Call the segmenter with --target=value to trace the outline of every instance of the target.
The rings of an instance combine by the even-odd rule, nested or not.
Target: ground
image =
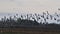
[[[22,27],[20,28],[0,28],[0,34],[60,34],[60,30],[56,30],[48,29],[50,30],[46,29],[36,28],[35,27],[33,28],[25,27],[27,28],[23,27]]]

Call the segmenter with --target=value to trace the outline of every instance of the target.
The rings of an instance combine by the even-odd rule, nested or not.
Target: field
[[[60,30],[49,29],[45,28],[44,30],[44,28],[34,27],[23,27],[19,28],[0,28],[0,34],[60,34]]]

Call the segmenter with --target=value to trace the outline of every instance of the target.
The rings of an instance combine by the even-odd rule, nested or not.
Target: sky
[[[49,11],[50,14],[53,14],[55,12],[60,13],[60,10],[57,9],[60,8],[60,0],[0,0],[0,13],[40,13],[41,14],[43,12]]]

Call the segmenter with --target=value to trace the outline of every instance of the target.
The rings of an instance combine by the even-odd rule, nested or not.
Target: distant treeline
[[[21,15],[21,18],[19,17],[17,19],[13,19],[11,16],[9,18],[6,18],[6,16],[4,16],[4,18],[1,18],[1,20],[0,20],[0,28],[15,28],[15,27],[18,28],[18,27],[47,27],[47,28],[60,28],[60,24],[50,23],[50,24],[46,21],[46,19],[49,19],[48,17],[47,18],[44,18],[44,15],[45,13],[43,13],[43,15],[41,17],[44,18],[44,22],[42,23],[42,21],[39,24],[37,20],[42,19],[40,17],[37,17],[36,13],[35,16],[37,17],[37,20],[33,17],[31,16],[30,17],[32,17],[33,20],[30,20],[29,16],[27,15],[27,18],[23,19],[23,16]],[[18,16],[18,14],[16,14],[16,16],[13,17],[16,18],[16,16]],[[52,16],[50,14],[51,18],[50,18],[52,20]],[[49,15],[49,13],[47,12],[48,15],[47,16]],[[56,18],[53,19],[56,20]],[[39,15],[38,15],[39,16]],[[58,16],[58,15],[57,15]]]

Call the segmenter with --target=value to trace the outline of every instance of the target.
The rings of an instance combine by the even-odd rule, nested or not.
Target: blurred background
[[[57,9],[60,8],[60,0],[0,0],[0,13],[7,13],[5,14],[10,13],[37,13],[41,14],[43,12],[47,11],[52,14],[55,12],[60,13],[60,11]]]

